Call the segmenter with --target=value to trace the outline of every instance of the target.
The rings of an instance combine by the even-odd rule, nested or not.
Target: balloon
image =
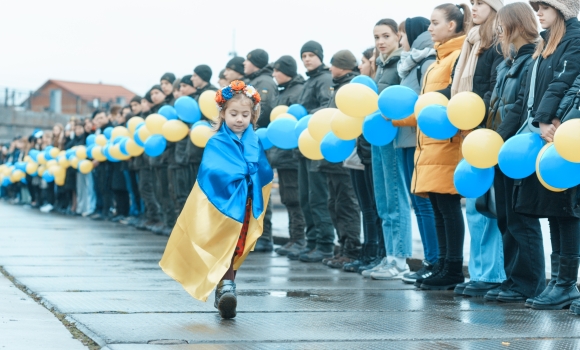
[[[49,153],[52,159],[56,158],[60,152],[60,149],[59,149],[55,147],[50,149]]]
[[[162,129],[163,125],[167,122],[167,119],[159,114],[152,114],[147,117],[145,122],[147,128],[153,135],[162,133]]]
[[[15,169],[22,170],[20,171],[25,171],[27,163],[23,162],[17,162],[15,165]]]
[[[318,160],[325,159],[321,152],[320,147],[320,143],[313,138],[310,134],[308,129],[305,129],[300,136],[298,141],[299,147],[300,152],[307,158],[313,160]]]
[[[461,130],[470,130],[475,128],[480,125],[484,118],[486,113],[485,105],[482,99],[477,94],[467,91],[459,93],[452,97],[447,106],[448,110],[448,117],[450,122],[456,127]]]
[[[141,117],[132,117],[127,123],[127,127],[131,135],[133,135],[137,129],[138,125],[146,123],[145,122],[145,120]]]
[[[29,151],[29,154],[33,161],[38,162],[37,158],[39,153],[41,152],[37,151],[39,150],[33,149]]]
[[[66,157],[59,157],[57,161],[58,161],[59,166],[60,166],[66,169],[67,168],[70,166],[70,163]]]
[[[33,161],[31,157],[29,156],[31,155],[27,155],[23,158],[23,162],[27,163]]]
[[[440,140],[443,140],[451,138],[457,134],[458,129],[449,122],[447,115],[447,108],[440,105],[431,105],[422,109],[422,110],[418,116],[417,121],[419,127],[422,132],[429,137]]]
[[[2,186],[6,187],[7,186],[8,186],[13,183],[11,182],[9,177],[6,177],[2,179]]]
[[[46,167],[44,165],[40,165],[37,170],[38,177],[39,175],[41,178],[46,170]]]
[[[56,179],[64,179],[66,175],[66,170],[63,168],[59,166],[56,166],[49,169],[52,174],[55,178]]]
[[[166,106],[162,106],[157,113],[163,116],[168,120],[174,120],[178,119],[178,114],[176,110],[177,109],[172,106],[168,105],[164,105]],[[177,102],[181,99],[184,98],[188,98],[194,101],[195,102],[191,97],[187,96],[183,96],[178,99],[175,102],[174,106],[177,106]]]
[[[92,145],[86,147],[87,159],[91,158],[92,153],[92,149],[97,146],[96,144],[92,144]]]
[[[79,161],[81,161],[78,158],[74,157],[72,158],[71,158],[70,162],[70,166],[75,169],[77,169]]]
[[[463,196],[467,198],[476,198],[481,196],[489,190],[493,183],[495,174],[493,167],[485,169],[482,169],[471,166],[464,158],[458,165],[454,174],[454,185],[458,192]]]
[[[39,164],[45,164],[46,162],[45,156],[46,156],[45,152],[43,150],[41,153],[40,151],[37,157],[37,160]]]
[[[126,127],[122,126],[116,126],[113,130],[111,134],[111,140],[114,141],[118,140],[121,137],[129,137],[130,135],[129,131]]]
[[[48,183],[49,183],[54,181],[54,176],[49,173],[51,172],[45,171],[44,172],[42,176],[43,180],[44,180]]]
[[[485,169],[497,165],[499,152],[504,143],[502,137],[495,131],[488,129],[477,129],[469,134],[463,141],[462,152],[465,159],[470,165],[481,169]]]
[[[97,135],[95,139],[95,143],[100,146],[104,146],[107,142],[107,139],[105,135],[101,134],[99,135]]]
[[[185,138],[189,132],[189,127],[183,122],[179,120],[169,120],[163,125],[162,130],[162,134],[168,141],[175,142],[179,141]]]
[[[580,119],[572,119],[565,122],[559,127],[557,129],[554,136],[554,145],[561,157],[570,162],[580,163]]]
[[[166,147],[166,141],[163,137],[162,135],[152,135],[145,143],[145,152],[148,156],[152,157],[156,157],[162,154]]]
[[[103,155],[101,146],[95,146],[92,150],[91,154],[92,158],[100,162],[106,161],[107,160],[106,156]]]
[[[54,167],[52,166],[57,166],[58,164],[56,160],[54,159],[52,159],[46,162],[46,167],[49,168]]]
[[[152,134],[146,126],[143,126],[138,129],[134,135],[134,139],[137,144],[142,147],[144,147],[147,140]]]
[[[264,149],[265,150],[266,150],[270,149],[273,145],[267,136],[267,128],[261,128],[257,130],[256,129],[256,134],[259,138],[261,142]]]
[[[270,121],[274,121],[280,114],[287,113],[287,111],[289,107],[285,105],[279,105],[275,107],[274,107],[271,112],[270,115]]]
[[[88,146],[95,144],[96,136],[97,135],[92,134],[87,136],[85,144]]]
[[[343,140],[339,138],[330,131],[323,139],[320,145],[320,150],[322,154],[326,160],[332,163],[337,163],[343,161],[351,155],[356,145],[356,140]]]
[[[93,169],[93,163],[90,161],[86,160],[82,160],[78,165],[78,169],[82,174],[86,174],[90,173]]]
[[[319,143],[321,142],[324,137],[331,131],[331,122],[334,115],[337,110],[336,108],[324,108],[314,113],[310,119],[308,125],[309,134]],[[357,84],[355,84],[361,86],[363,85]],[[344,87],[349,86],[348,84]]]
[[[359,118],[363,118],[377,110],[377,105],[378,97],[377,93],[367,86],[360,84],[348,84],[343,86],[336,92],[335,99],[338,108],[345,114],[351,117]],[[318,136],[312,135],[316,140]]]
[[[393,120],[398,120],[406,118],[412,115],[414,111],[414,107],[418,99],[417,93],[413,90],[411,88],[399,85],[394,85],[388,87],[382,91],[378,99],[378,107],[382,115]],[[371,112],[372,114],[376,109]]]
[[[84,146],[79,146],[76,151],[75,154],[77,159],[82,160],[86,159],[87,155],[86,151],[86,147]]]
[[[538,155],[544,144],[544,142],[538,134],[534,133],[524,133],[512,137],[506,141],[500,150],[498,158],[498,164],[502,172],[508,177],[515,179],[522,179],[532,175],[535,171],[535,165]]]
[[[540,151],[536,160],[536,174],[539,181],[545,188],[553,192],[562,192],[566,190],[566,189],[555,188],[547,184],[543,179],[540,173],[539,167],[541,158],[546,150],[554,144],[551,143],[547,143]]]
[[[24,184],[28,184],[27,183],[26,177],[23,178],[19,181]]]
[[[144,148],[139,146],[134,140],[129,139],[126,143],[125,147],[130,156],[136,157],[139,156],[144,153]]]
[[[38,169],[39,165],[36,163],[30,162],[32,163],[28,163],[26,167],[26,173],[30,175],[34,174]]]
[[[297,121],[297,118],[294,116],[290,114],[286,113],[281,113],[283,114],[279,114],[276,118],[276,120],[281,119],[288,119],[292,120]]]
[[[298,121],[307,115],[308,115],[308,112],[305,107],[300,104],[294,104],[290,106],[286,112],[287,113],[294,116]]]
[[[27,175],[26,174],[26,173],[21,170],[17,169],[13,171],[10,177],[10,179],[13,183],[18,182]]]
[[[295,134],[298,139],[303,131],[304,130],[308,128],[308,124],[312,116],[310,115],[307,116],[303,118],[298,121],[295,127]]]
[[[127,160],[131,157],[128,154],[126,155],[121,152],[120,148],[120,144],[117,144],[110,147],[109,152],[111,156],[117,160]]]
[[[436,92],[429,92],[419,96],[414,108],[414,112],[415,116],[419,116],[420,112],[426,107],[432,105],[436,105],[447,106],[449,101],[446,96],[440,93]]]
[[[175,102],[174,107],[176,118],[167,117],[167,119],[177,119],[177,117],[183,121],[189,123],[195,123],[201,119],[201,111],[197,101],[189,96],[181,96]],[[161,111],[160,109],[160,114],[162,114]]]
[[[353,84],[361,84],[366,86],[370,88],[376,93],[378,94],[378,87],[376,83],[373,79],[368,76],[362,75],[358,75],[352,79],[350,83]]]
[[[111,135],[113,130],[113,127],[108,127],[104,129],[103,134],[109,141],[111,139]]]
[[[378,111],[366,117],[362,126],[363,131],[363,135],[367,141],[373,145],[378,146],[383,146],[388,144],[392,142],[396,136],[398,132],[398,128],[393,126],[392,122],[387,120],[382,116],[381,112]]]
[[[200,96],[198,101],[200,109],[203,115],[207,118],[211,120],[215,121],[219,115],[219,111],[216,104],[215,100],[216,92],[208,90],[208,91],[203,92]]]
[[[126,147],[127,143],[130,139],[128,138],[123,138],[123,139],[119,144],[121,153],[125,156],[130,156],[130,154],[127,149]]]
[[[555,147],[552,143],[544,152],[541,157],[538,168],[542,179],[549,185],[556,188],[571,188],[580,185],[580,163],[573,163],[566,160],[559,155]]]
[[[281,149],[293,149],[298,147],[298,137],[296,137],[294,132],[297,122],[296,120],[285,118],[278,118],[269,124],[266,134],[269,141],[275,146]]]
[[[197,123],[193,125],[190,134],[190,139],[194,145],[201,148],[205,147],[208,141],[215,133],[215,132],[211,125],[207,121],[203,121]]]
[[[331,129],[333,134],[340,139],[345,140],[351,140],[356,138],[362,134],[362,126],[365,119],[358,118],[354,118],[350,117],[338,110],[335,113],[331,121]]]

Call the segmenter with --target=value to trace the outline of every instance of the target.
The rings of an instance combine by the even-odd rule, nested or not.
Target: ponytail
[[[455,32],[458,36],[464,35],[470,30],[472,26],[471,11],[468,5],[463,3],[459,5],[455,5],[450,3],[446,3],[436,7],[435,10],[439,10],[443,12],[447,21],[450,22],[452,21],[456,23],[456,27]]]

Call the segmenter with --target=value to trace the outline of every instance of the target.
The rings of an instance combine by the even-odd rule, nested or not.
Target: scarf
[[[398,74],[401,79],[406,78],[415,67],[427,57],[436,55],[436,50],[433,48],[426,48],[421,50],[416,49],[412,49],[411,51],[401,53],[401,57],[397,65]]]
[[[473,87],[473,79],[478,59],[477,53],[479,52],[481,44],[481,39],[479,31],[480,26],[475,26],[469,32],[465,41],[464,41],[460,56],[458,60],[452,84],[451,93],[452,97],[460,92],[472,91]]]

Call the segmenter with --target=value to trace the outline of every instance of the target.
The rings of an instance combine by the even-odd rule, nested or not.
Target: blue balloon
[[[108,139],[112,138],[111,137],[112,131],[113,131],[113,127],[107,127],[103,132],[104,136]]]
[[[137,131],[142,127],[146,125],[146,123],[144,122],[139,123],[136,127],[135,130],[136,131]]]
[[[50,150],[54,148],[52,145],[47,146],[44,150],[47,154],[48,152],[49,154]]]
[[[164,151],[166,147],[167,142],[165,138],[161,135],[151,135],[153,136],[149,137],[145,143],[145,152],[148,156],[152,157],[156,157],[162,154]]]
[[[121,142],[120,143],[120,149],[121,153],[128,157],[129,153],[126,147],[127,143],[129,140],[129,138],[127,137],[123,137]]]
[[[378,94],[378,87],[376,83],[373,79],[368,76],[362,75],[358,75],[351,80],[351,83],[356,83],[364,85],[370,88]]]
[[[309,120],[311,119],[312,115],[307,115],[298,121],[295,126],[295,134],[297,138],[299,138],[303,131],[307,129]]]
[[[26,162],[17,162],[15,165],[15,169],[22,170],[20,171],[26,172],[26,168],[27,164]]]
[[[5,177],[3,180],[1,185],[4,187],[10,186],[12,184],[10,180],[8,179],[10,178]]]
[[[87,145],[86,150],[87,158],[90,159],[92,159],[92,151],[95,146],[97,146],[96,144],[92,144],[88,146]]]
[[[452,125],[447,116],[447,109],[445,106],[437,105],[431,105],[424,108],[419,114],[417,121],[419,127],[422,132],[429,137],[434,139],[443,140],[451,138],[457,134],[458,130],[459,129]]]
[[[298,120],[299,120],[308,115],[308,112],[305,107],[300,104],[292,104],[288,109],[286,113],[293,115]]]
[[[554,145],[553,144],[547,148],[540,159],[539,168],[540,175],[547,184],[553,187],[561,189],[568,189],[580,185],[580,163],[573,163],[566,160],[559,155]]]
[[[211,128],[212,126],[210,122],[203,120],[202,121],[198,121],[193,124],[191,129],[195,128],[196,127],[201,125],[202,126],[209,127]]]
[[[266,135],[270,142],[275,146],[281,149],[289,150],[298,147],[298,139],[294,132],[297,122],[297,121],[290,119],[284,118],[274,120],[268,127]]]
[[[49,146],[45,148],[44,153],[44,157],[46,161],[54,159],[50,154],[50,150],[55,147],[52,146]]]
[[[106,144],[106,145],[102,147],[102,150],[103,156],[104,154],[108,161],[113,162],[119,162],[119,160],[112,157],[109,151],[111,146],[113,146],[109,143]]]
[[[174,107],[169,105],[165,105],[159,109],[158,114],[162,115],[163,116],[168,120],[173,120],[178,119],[178,115],[175,108]]]
[[[393,126],[392,122],[385,120],[379,111],[372,114],[366,117],[363,123],[363,135],[367,141],[373,145],[378,146],[383,146],[388,144],[392,142],[396,136],[398,132],[398,128]]]
[[[37,151],[39,150],[33,149],[29,151],[29,156],[36,162],[37,162],[37,158],[39,153],[41,152]]]
[[[21,183],[26,184],[27,184],[27,182],[26,177],[23,177],[20,181]]]
[[[333,163],[338,163],[343,161],[351,155],[356,145],[356,139],[350,140],[343,140],[338,138],[333,132],[329,132],[321,141],[320,149],[322,154],[327,161]]]
[[[87,136],[85,145],[86,144],[88,146],[93,145],[95,143],[96,135],[92,134],[88,136]]]
[[[515,179],[523,179],[533,174],[536,169],[536,160],[539,153],[544,144],[544,142],[538,133],[526,133],[514,136],[506,141],[500,150],[498,158],[498,164],[502,172],[508,177]]]
[[[45,171],[42,176],[43,179],[48,183],[53,182],[54,180],[54,176],[52,175],[47,171]]]
[[[454,185],[458,192],[463,196],[467,198],[476,198],[481,196],[487,192],[493,184],[495,172],[493,167],[484,169],[476,168],[472,166],[464,159],[458,164],[454,174]]]
[[[399,120],[411,116],[414,112],[414,106],[418,99],[418,94],[410,88],[398,85],[388,87],[382,91],[378,98],[378,104],[380,112],[386,117],[393,120]]]
[[[67,160],[69,160],[74,157],[76,156],[76,151],[72,149],[70,149],[65,152],[65,157],[66,155]]]
[[[140,139],[138,132],[138,128],[134,133],[133,138],[136,144],[140,146],[140,147],[144,147],[145,145],[144,141]]]
[[[273,145],[270,141],[267,136],[267,128],[261,128],[255,131],[258,136],[261,142],[264,149],[265,150],[266,150],[270,149]]]
[[[174,105],[177,117],[183,121],[187,123],[195,123],[201,119],[201,111],[197,102],[192,97],[188,96],[182,96],[175,101]]]

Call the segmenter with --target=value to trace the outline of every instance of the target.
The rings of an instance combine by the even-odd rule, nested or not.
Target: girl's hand
[[[554,135],[556,130],[556,126],[553,124],[549,124],[539,123],[540,130],[541,132],[541,136],[545,141],[549,142],[553,142]]]

